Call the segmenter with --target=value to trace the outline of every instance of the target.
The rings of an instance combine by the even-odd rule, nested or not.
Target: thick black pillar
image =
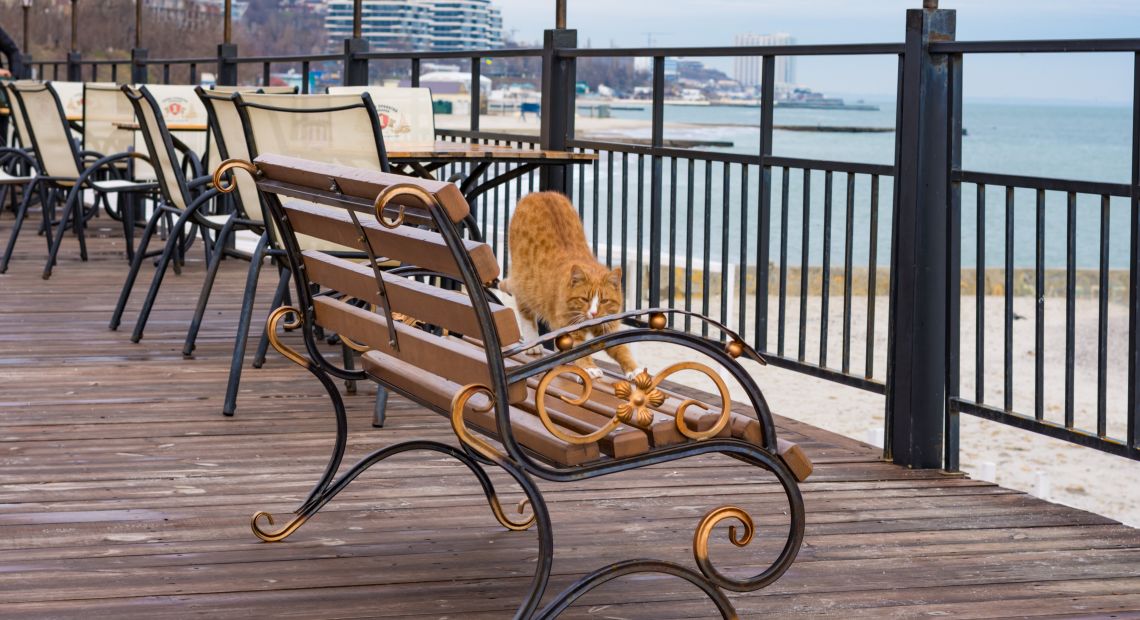
[[[948,344],[946,325],[948,304],[949,196],[951,69],[948,55],[930,55],[928,44],[932,41],[954,40],[955,12],[951,10],[924,9],[907,10],[897,170],[892,266],[887,391],[888,454],[895,463],[916,468],[941,468],[943,461],[944,430],[947,411]]]
[[[568,29],[545,30],[542,63],[542,94],[540,136],[541,148],[547,150],[566,150],[569,137],[573,134],[575,71],[574,59],[556,56],[555,50],[561,48],[573,48],[577,46],[577,31]],[[567,173],[563,166],[542,166],[540,176],[540,187],[545,190],[559,191],[565,193],[567,188]]]

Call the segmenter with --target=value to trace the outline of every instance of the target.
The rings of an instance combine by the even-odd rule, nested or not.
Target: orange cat
[[[539,337],[536,320],[542,320],[553,330],[598,317],[619,313],[623,310],[622,271],[620,267],[609,270],[595,258],[589,248],[581,222],[569,199],[556,192],[540,192],[527,195],[518,204],[509,225],[510,277],[499,286],[517,300],[524,342]],[[607,354],[619,363],[623,371],[631,378],[643,370],[635,361],[628,346],[621,345],[607,349]],[[617,321],[574,333],[575,344],[582,342],[587,336],[610,332],[620,327]],[[602,372],[588,356],[577,361],[593,378],[602,377]],[[528,350],[529,354],[538,355],[543,352],[541,346]]]

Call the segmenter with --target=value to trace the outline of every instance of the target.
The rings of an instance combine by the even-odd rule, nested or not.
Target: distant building
[[[762,77],[762,57],[757,56],[739,57],[735,59],[733,77],[744,86],[760,86]],[[734,46],[771,46],[794,45],[796,40],[789,34],[783,33],[764,35],[747,33],[735,35]],[[795,68],[795,57],[787,56],[776,56],[774,61],[775,67],[774,83],[778,86],[782,86],[796,83]]]
[[[452,51],[500,47],[502,43],[502,21],[500,9],[488,0],[364,0],[362,7],[362,36],[369,41],[371,50]],[[325,24],[331,47],[339,47],[341,40],[352,36],[353,0],[328,0]]]
[[[151,0],[145,4],[148,8],[156,12],[159,19],[177,24],[180,28],[191,30],[204,26],[211,26],[219,22],[219,17],[224,11],[224,0]],[[241,20],[249,5],[248,1],[237,0],[232,3],[232,15],[234,20]]]

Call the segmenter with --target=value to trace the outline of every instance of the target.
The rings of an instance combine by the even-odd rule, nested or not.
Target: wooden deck
[[[194,359],[185,361],[179,352],[204,268],[199,260],[167,280],[143,342],[131,345],[128,334],[152,270],[146,268],[121,332],[108,331],[107,322],[126,267],[114,237],[93,240],[91,262],[79,263],[74,239],[68,238],[52,280],[40,280],[44,241],[26,233],[8,274],[0,280],[0,617],[269,617],[508,618],[528,582],[537,550],[533,534],[505,532],[492,518],[474,481],[458,465],[424,455],[401,456],[370,471],[286,542],[262,544],[249,532],[249,516],[258,509],[287,513],[303,497],[323,466],[333,433],[327,400],[310,374],[273,354],[263,370],[246,369],[236,418],[223,418],[220,411],[245,263],[226,261]],[[808,526],[800,558],[783,578],[762,592],[732,596],[743,618],[813,615],[888,617],[940,616],[971,617],[1107,614],[1140,610],[1140,533],[1100,517],[964,477],[906,470],[880,461],[866,445],[788,420],[780,420],[781,435],[802,443],[818,467],[804,486]],[[709,458],[604,478],[591,485],[544,485],[554,519],[556,552],[551,591],[561,590],[576,576],[615,560],[653,556],[691,565],[691,530],[706,510],[729,501],[751,508],[760,523],[759,539],[745,552],[720,543],[712,551],[720,566],[736,572],[771,550],[780,528],[779,498],[772,480],[726,458]],[[715,611],[689,584],[667,577],[641,576],[614,581],[584,598],[564,616],[576,618],[708,618]],[[372,386],[365,386],[348,400],[354,429],[349,460],[380,445],[418,437],[451,441],[444,419],[396,399],[384,430],[369,427]],[[0,214],[0,239],[6,239],[13,219]],[[520,497],[517,490],[501,485],[508,506]]]

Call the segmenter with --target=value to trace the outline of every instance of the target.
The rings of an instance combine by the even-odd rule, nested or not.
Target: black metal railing
[[[512,206],[524,193],[542,188],[567,192],[580,211],[592,249],[604,263],[625,268],[628,305],[682,307],[712,315],[743,335],[775,365],[886,396],[885,455],[910,466],[957,468],[957,414],[967,413],[1138,460],[1140,452],[1140,39],[955,42],[953,11],[908,10],[905,42],[835,45],[582,49],[573,30],[548,30],[542,48],[453,52],[370,52],[362,38],[347,41],[344,54],[241,58],[220,50],[218,58],[103,61],[160,69],[163,80],[198,77],[201,67],[214,66],[220,83],[236,83],[239,66],[260,66],[260,74],[242,73],[239,79],[269,84],[272,68],[296,68],[307,93],[314,69],[340,73],[343,83],[361,85],[384,74],[419,86],[424,60],[457,60],[471,74],[471,113],[464,129],[439,129],[440,139],[586,151],[599,157],[588,165],[522,175],[476,199],[479,224],[509,273],[508,228]],[[1131,176],[1129,184],[1007,175],[961,168],[963,54],[1128,52],[1135,55]],[[773,152],[774,60],[782,56],[881,56],[898,58],[894,153],[892,165],[791,157]],[[665,141],[666,58],[744,57],[761,58],[762,75],[758,150],[748,154],[671,147]],[[632,144],[577,135],[574,128],[576,66],[581,59],[650,57],[649,144]],[[483,60],[509,57],[534,58],[541,62],[542,108],[539,135],[481,131]],[[1074,309],[1083,293],[1074,268],[1076,225],[1096,220],[1100,248],[1094,295],[1097,309],[1092,429],[1082,430],[1082,400]],[[1033,393],[1027,408],[1017,394],[1014,330],[1017,270],[1012,251],[1020,238],[1034,244],[1033,285],[1022,291],[1033,303]],[[1052,288],[1047,290],[1043,224],[1057,200],[1066,220],[1064,285],[1055,294],[1065,305],[1063,337],[1046,338]],[[1119,299],[1127,303],[1127,380],[1122,387],[1109,383],[1112,301]],[[1044,354],[1061,339],[1062,403],[1059,416],[1051,415],[1046,392],[1050,368]],[[1118,287],[1108,264],[1109,238],[1125,217],[1130,260]],[[986,338],[986,293],[1000,283],[1002,331],[998,342]],[[1005,247],[1001,267],[988,271],[986,249],[998,213]],[[41,76],[70,72],[67,61],[36,62]],[[1000,385],[988,385],[985,369],[1000,351]],[[1016,212],[1033,211],[1033,235],[1016,226]],[[469,166],[451,164],[437,172],[440,179],[467,173]],[[973,306],[963,301],[963,282],[975,288]],[[963,335],[972,336],[973,355],[962,356]],[[677,329],[703,329],[685,321]]]

